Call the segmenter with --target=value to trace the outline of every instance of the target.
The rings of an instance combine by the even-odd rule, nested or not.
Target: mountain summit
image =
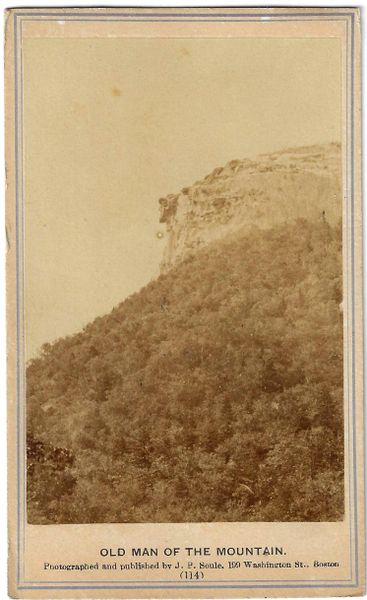
[[[292,148],[276,152],[260,155],[253,159],[232,160],[223,167],[218,167],[203,179],[188,187],[184,187],[178,194],[172,194],[160,199],[160,222],[166,224],[168,239],[161,266],[163,273],[189,255],[211,242],[231,233],[241,230],[248,230],[254,225],[266,230],[277,224],[291,221],[298,217],[314,220],[325,220],[334,225],[341,216],[341,158],[340,143],[331,143],[326,145],[316,145],[298,148]]]
[[[280,521],[330,521],[344,518],[343,377],[343,316],[339,309],[342,298],[342,244],[339,148],[336,144],[269,154],[252,161],[232,161],[194,186],[161,201],[163,221],[171,234],[160,276],[78,333],[44,346],[41,356],[31,361],[27,370],[27,506],[29,523]]]

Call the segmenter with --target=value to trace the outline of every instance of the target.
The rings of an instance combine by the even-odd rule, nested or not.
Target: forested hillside
[[[206,521],[319,521],[343,519],[343,414],[341,228],[320,220],[316,223],[302,220],[263,231],[254,228],[203,248],[95,321],[78,334],[44,346],[42,356],[32,361],[27,369],[28,417],[28,518],[31,523]]]

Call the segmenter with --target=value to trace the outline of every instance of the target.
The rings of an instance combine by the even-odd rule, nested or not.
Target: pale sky
[[[157,275],[165,238],[158,239],[156,233],[165,229],[159,222],[158,199],[192,184],[228,161],[288,147],[340,140],[340,47],[336,39],[76,39],[27,39],[24,44],[24,102],[25,160],[26,346],[27,358],[35,355],[43,343],[77,331],[97,316],[102,315]]]

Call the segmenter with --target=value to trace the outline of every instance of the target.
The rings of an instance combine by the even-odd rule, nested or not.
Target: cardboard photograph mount
[[[6,172],[9,479],[9,588],[15,598],[195,598],[362,595],[364,591],[363,366],[361,257],[362,233],[360,153],[360,16],[357,8],[84,8],[16,9],[6,11]]]

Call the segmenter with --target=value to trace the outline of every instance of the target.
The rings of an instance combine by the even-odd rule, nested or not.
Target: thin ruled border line
[[[266,15],[262,13],[196,13],[191,17],[186,13],[106,13],[96,18],[96,13],[59,13],[53,12],[30,12],[14,13],[15,90],[15,181],[16,198],[16,277],[17,299],[17,476],[18,483],[17,504],[18,527],[17,532],[17,580],[19,589],[166,589],[211,588],[280,588],[349,587],[358,586],[358,539],[356,457],[355,367],[355,286],[354,227],[354,70],[355,66],[354,47],[354,12],[334,12],[325,13],[297,12]],[[349,521],[350,529],[350,564],[352,568],[352,487],[354,494],[354,550],[356,582],[342,584],[343,580],[314,580],[305,584],[303,580],[283,580],[277,584],[277,580],[256,581],[256,585],[249,585],[252,580],[229,580],[230,585],[205,585],[209,583],[219,583],[218,579],[201,583],[175,585],[171,581],[133,582],[139,585],[104,585],[101,581],[88,586],[78,585],[61,585],[74,581],[54,582],[54,586],[46,585],[37,586],[33,584],[52,582],[38,582],[24,581],[25,562],[20,560],[22,550],[24,559],[25,551],[26,494],[25,485],[25,438],[24,434],[25,412],[24,392],[25,388],[24,332],[24,253],[23,138],[23,78],[22,21],[52,21],[60,17],[67,21],[90,22],[98,21],[111,22],[241,22],[284,22],[311,21],[321,17],[321,21],[345,21],[347,25],[346,54],[346,174],[346,217],[347,221],[346,238],[347,264],[351,261],[351,274],[347,268],[347,292],[351,291],[352,303],[351,311],[352,379],[352,403],[348,397],[348,454],[353,466],[353,472],[350,465]],[[352,417],[353,444],[350,443],[350,412]],[[349,215],[351,232],[351,252],[349,260]],[[349,342],[349,319],[346,319],[346,337]],[[347,343],[347,372],[349,372],[349,343]],[[23,566],[23,582],[20,575],[21,561]],[[21,491],[23,495],[23,510],[21,510]],[[245,582],[248,585],[232,585]],[[354,487],[352,483],[352,472],[354,477]],[[351,287],[348,283],[351,275]],[[23,483],[20,479],[23,471]],[[24,582],[33,585],[21,585]],[[349,39],[349,25],[351,31]],[[351,314],[348,308],[347,315]],[[125,584],[131,581],[124,580]],[[228,583],[222,580],[222,584]]]

